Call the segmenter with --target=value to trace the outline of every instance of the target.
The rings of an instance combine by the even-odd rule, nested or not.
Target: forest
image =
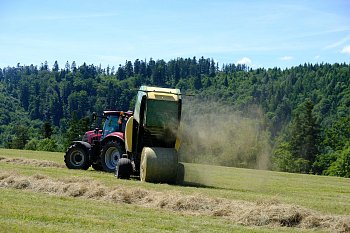
[[[219,65],[213,58],[178,58],[167,61],[161,60],[144,60],[126,61],[124,65],[103,67],[85,63],[78,65],[74,62],[66,62],[61,68],[57,61],[50,66],[46,61],[38,65],[23,65],[19,63],[14,67],[5,67],[0,69],[0,147],[22,149],[50,151],[65,151],[70,142],[77,139],[92,127],[91,116],[94,111],[100,113],[105,110],[132,110],[137,89],[141,85],[178,88],[184,93],[193,94],[193,97],[183,97],[190,104],[184,105],[184,120],[190,126],[185,128],[184,143],[184,161],[190,162],[211,163],[219,165],[337,176],[350,177],[350,65],[345,63],[302,64],[298,66],[284,69],[276,68],[259,68],[255,69],[239,64],[227,64]],[[215,121],[225,122],[228,133],[218,132],[207,124]],[[262,155],[267,161],[263,167],[259,166]],[[206,132],[194,131],[195,125]],[[215,136],[208,140],[208,132]],[[238,142],[251,144],[244,147]]]

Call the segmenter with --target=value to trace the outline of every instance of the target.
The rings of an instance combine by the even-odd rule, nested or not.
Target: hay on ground
[[[12,172],[0,171],[0,187],[5,188],[12,188],[71,197],[102,200],[118,204],[121,203],[138,205],[144,207],[158,209],[163,209],[184,214],[204,216],[220,216],[235,223],[250,226],[267,226],[290,227],[310,229],[318,229],[327,230],[333,232],[350,232],[350,216],[323,215],[315,211],[300,207],[296,205],[284,204],[274,201],[265,201],[251,202],[208,197],[199,194],[193,195],[185,195],[179,192],[171,192],[167,191],[163,192],[130,187],[120,186],[112,188],[106,187],[95,181],[85,178],[53,179],[44,175],[36,174],[29,177]]]

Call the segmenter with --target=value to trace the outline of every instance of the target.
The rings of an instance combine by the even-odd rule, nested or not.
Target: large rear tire
[[[104,171],[109,172],[115,172],[118,161],[122,156],[122,155],[124,152],[124,148],[121,144],[116,141],[110,141],[103,147],[101,155],[101,164]]]
[[[118,164],[116,170],[116,174],[115,174],[117,178],[124,179],[130,179],[130,175],[132,174],[133,170],[132,164],[130,159],[126,158],[120,158],[118,162]]]
[[[64,157],[64,161],[66,165],[69,169],[81,169],[86,170],[90,167],[91,163],[89,160],[89,157],[87,149],[85,149],[82,145],[76,144],[74,144],[70,146],[66,152]]]
[[[176,150],[173,148],[148,147],[147,147],[144,147],[141,154],[140,177],[141,181],[147,182],[158,183],[176,183],[177,178],[178,162],[178,156]]]

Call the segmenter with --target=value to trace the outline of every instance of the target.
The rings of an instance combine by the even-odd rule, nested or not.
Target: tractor
[[[114,172],[118,161],[125,152],[124,141],[124,134],[127,120],[132,116],[132,112],[114,111],[104,111],[102,116],[97,116],[97,114],[93,112],[93,122],[98,117],[105,119],[104,125],[102,130],[97,128],[94,130],[89,131],[85,133],[81,141],[74,141],[67,150],[64,156],[64,160],[67,167],[71,169],[87,169],[91,166],[96,170],[110,172]]]
[[[130,116],[126,124],[124,137],[126,153],[118,161],[115,175],[119,178],[127,179],[132,175],[139,175],[141,181],[159,183],[175,183],[183,174],[183,165],[178,163],[178,151],[180,143],[177,136],[181,117],[181,111],[182,103],[180,89],[175,89],[141,86],[137,95],[133,116]]]

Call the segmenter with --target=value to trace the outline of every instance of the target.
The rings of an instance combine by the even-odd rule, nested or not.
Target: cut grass
[[[0,218],[1,232],[109,232],[186,232],[312,232],[307,230],[286,228],[248,227],[233,224],[229,221],[218,217],[213,217],[182,215],[167,211],[142,208],[135,205],[119,204],[112,204],[101,201],[66,197],[61,197],[11,189],[0,189],[1,196],[0,209]]]
[[[295,204],[327,214],[338,214],[349,215],[350,211],[350,179],[345,178],[285,173],[269,171],[245,169],[194,164],[185,164],[185,187],[173,186],[162,184],[157,184],[143,183],[136,180],[117,180],[112,174],[94,171],[91,167],[88,171],[75,170],[71,170],[63,168],[50,168],[1,163],[0,164],[4,169],[14,170],[29,175],[40,173],[56,178],[65,177],[90,177],[108,186],[112,186],[120,184],[135,187],[141,187],[154,190],[170,190],[183,192],[184,194],[201,193],[213,197],[219,197],[238,200],[255,201],[267,201],[271,200],[283,203]],[[11,158],[16,158],[21,157],[29,159],[44,160],[52,161],[63,165],[63,153],[41,152],[17,150],[10,150],[0,149],[0,156]]]
[[[211,188],[208,192],[225,198],[245,200],[249,201],[264,200],[276,200],[283,203],[295,204],[329,214],[341,214],[348,215],[350,212],[350,179],[337,177],[318,176],[314,175],[285,173],[280,172],[222,167],[205,165],[191,164],[186,164],[185,181]]]
[[[24,158],[41,160],[45,160],[55,162],[64,165],[63,155],[65,154],[58,152],[34,151],[28,150],[3,149],[0,149],[0,156],[11,158]]]
[[[6,171],[17,172],[22,175],[31,176],[38,174],[57,179],[87,178],[100,183],[108,187],[120,186],[134,188],[142,188],[147,190],[172,192],[181,193],[185,195],[202,195],[213,198],[225,198],[231,200],[242,200],[254,202],[271,202],[295,204],[312,210],[316,210],[324,214],[335,214],[350,215],[350,179],[274,172],[203,165],[193,164],[185,164],[185,186],[176,186],[164,184],[156,184],[144,183],[134,179],[130,180],[118,180],[111,173],[98,172],[91,169],[87,171],[48,167],[39,167],[30,164],[26,165],[13,163],[7,163],[0,161],[0,171]],[[133,232],[142,229],[143,232],[165,231],[220,232],[299,232],[301,228],[286,228],[248,227],[236,225],[229,221],[219,217],[207,216],[195,216],[156,209],[149,209],[134,205],[106,203],[100,200],[90,200],[79,198],[62,197],[20,190],[0,188],[0,224],[2,232],[75,232],[102,232],[127,230]],[[63,165],[63,153],[55,153],[0,149],[0,157],[13,158],[21,158],[51,161]]]

